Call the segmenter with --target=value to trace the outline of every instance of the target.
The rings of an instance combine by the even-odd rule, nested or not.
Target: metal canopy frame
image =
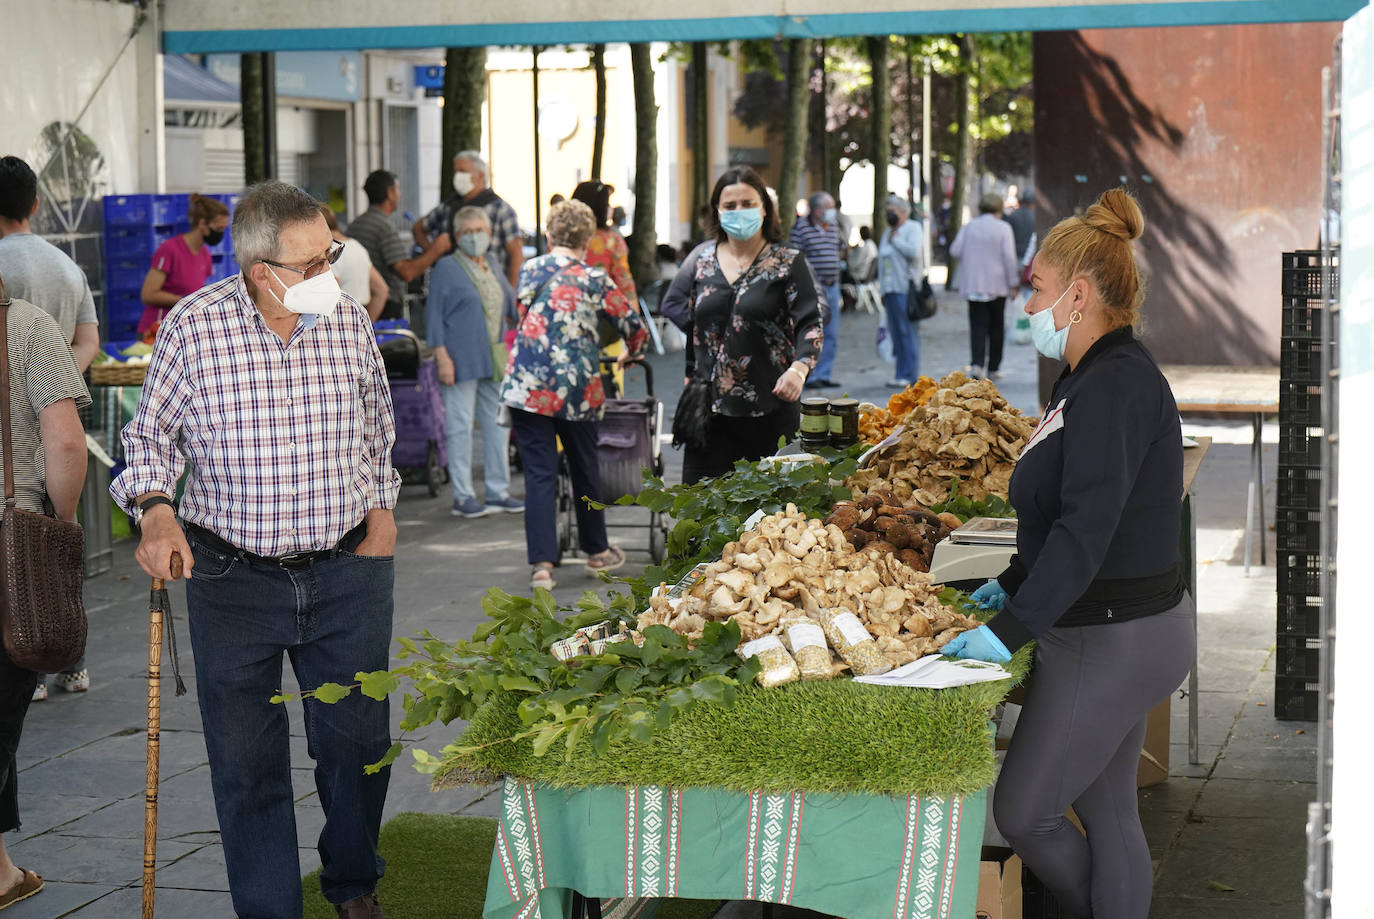
[[[258,0],[231,9],[210,0],[183,0],[167,8],[163,44],[166,53],[252,52],[298,50],[386,49],[512,45],[558,45],[590,43],[832,37],[881,34],[925,34],[958,31],[1043,31],[1100,28],[1217,25],[1345,20],[1367,4],[1368,0],[1101,0],[1095,3],[1048,0],[994,0],[976,3],[947,0],[891,0],[882,11],[832,13],[815,0],[785,0],[781,2],[705,3],[695,15],[685,15],[673,0],[651,0],[640,7],[643,19],[599,19],[585,15],[585,4],[565,0],[557,3],[510,3],[494,16],[487,5],[441,0],[412,4],[411,23],[378,24],[373,6],[345,4],[326,22],[310,14],[310,3],[290,6]],[[243,22],[263,22],[260,28],[241,28]],[[720,16],[716,7],[736,14]]]

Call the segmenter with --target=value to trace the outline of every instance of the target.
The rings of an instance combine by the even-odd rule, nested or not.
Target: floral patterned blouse
[[[602,269],[608,275],[619,290],[631,304],[638,303],[636,289],[629,265],[627,242],[616,230],[609,228],[601,228],[596,231],[588,242],[585,261],[588,265]]]
[[[502,403],[531,413],[577,421],[597,421],[602,417],[605,395],[600,374],[598,322],[602,317],[619,330],[630,352],[638,352],[649,335],[635,310],[603,271],[566,256],[543,255],[526,262],[521,269],[517,294],[520,319],[501,391]]]
[[[714,387],[713,411],[728,416],[744,417],[768,415],[783,404],[772,392],[781,374],[797,359],[813,367],[822,346],[822,327],[816,279],[803,254],[795,248],[776,243],[768,244],[732,286],[721,271],[713,242],[696,249],[694,267],[684,264],[683,269],[695,271],[689,301],[694,324],[692,348],[697,373],[709,375]]]

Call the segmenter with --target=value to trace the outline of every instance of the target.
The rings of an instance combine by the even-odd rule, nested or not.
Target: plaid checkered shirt
[[[401,480],[389,461],[396,431],[386,373],[365,311],[346,293],[332,316],[303,315],[286,343],[270,330],[248,295],[240,274],[202,289],[178,303],[160,326],[137,411],[122,433],[127,466],[110,487],[119,505],[131,511],[138,497],[153,490],[173,494],[185,459],[188,477],[179,512],[182,520],[202,526],[243,550],[269,558],[332,547],[372,509],[394,507]]]

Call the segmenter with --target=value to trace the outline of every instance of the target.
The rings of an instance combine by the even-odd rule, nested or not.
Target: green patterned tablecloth
[[[484,909],[484,919],[560,919],[568,914],[573,891],[602,900],[608,919],[634,919],[655,898],[742,899],[794,905],[850,919],[946,919],[973,915],[987,793],[947,796],[893,796],[837,794],[742,794],[714,788],[673,789],[657,786],[606,786],[560,790],[509,778],[504,781],[500,819]]]

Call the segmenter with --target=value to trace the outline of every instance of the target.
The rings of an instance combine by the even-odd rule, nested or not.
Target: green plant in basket
[[[560,741],[569,753],[586,737],[598,753],[622,738],[641,741],[668,727],[675,717],[702,702],[729,705],[759,670],[756,660],[742,661],[735,653],[741,636],[735,623],[710,623],[694,646],[664,625],[645,628],[641,645],[627,638],[607,645],[605,653],[560,659],[553,654],[553,645],[584,627],[606,623],[612,633],[635,623],[631,597],[616,593],[607,601],[588,591],[562,619],[549,591],[537,590],[533,598],[517,597],[493,588],[482,599],[482,608],[489,618],[470,639],[451,644],[423,631],[416,639],[400,637],[402,665],[388,670],[356,674],[354,684],[325,683],[312,691],[273,697],[275,703],[303,697],[333,704],[356,690],[378,701],[403,688],[403,736],[369,772],[394,763],[404,747],[404,735],[432,723],[467,720],[492,699],[517,700],[521,729],[498,743],[529,739],[540,757]],[[412,750],[418,770],[437,772],[448,758],[475,752],[455,741],[435,756],[418,748]]]

